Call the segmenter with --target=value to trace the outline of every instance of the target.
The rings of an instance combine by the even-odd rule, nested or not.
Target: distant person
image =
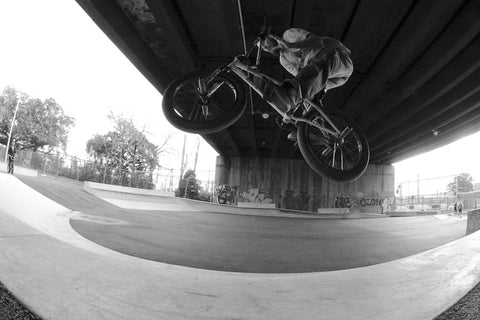
[[[14,161],[16,153],[15,141],[13,141],[8,150],[7,161],[8,159],[7,168],[8,173],[13,174],[14,172]]]
[[[462,218],[462,212],[463,206],[462,202],[459,202],[457,205],[457,209],[459,217]]]
[[[454,203],[453,207],[454,211],[454,216],[458,215],[457,214],[457,203]]]

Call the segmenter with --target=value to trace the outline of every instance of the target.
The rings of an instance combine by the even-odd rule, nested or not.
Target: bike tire
[[[198,105],[200,98],[196,86],[200,77],[207,77],[202,71],[195,71],[186,74],[173,81],[167,88],[163,97],[162,106],[163,111],[166,118],[173,126],[183,131],[200,134],[208,134],[217,132],[226,129],[238,120],[243,114],[246,108],[246,96],[245,89],[236,77],[225,72],[220,72],[207,86],[207,87],[217,83],[223,83],[208,100],[207,107],[209,111],[205,115],[201,105]]]
[[[300,151],[306,161],[314,171],[333,180],[342,182],[355,180],[364,173],[369,163],[370,153],[368,142],[365,135],[358,125],[343,112],[336,110],[329,110],[325,112],[332,122],[338,127],[340,131],[347,127],[353,129],[345,138],[344,142],[340,145],[335,143],[332,135],[321,131],[317,128],[307,123],[299,122],[297,130],[297,140]],[[312,121],[317,118],[317,114],[310,114],[307,119]],[[326,121],[325,126],[331,126]]]

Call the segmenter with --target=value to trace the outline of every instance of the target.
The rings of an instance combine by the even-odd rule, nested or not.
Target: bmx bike
[[[281,124],[293,125],[296,130],[298,147],[304,159],[315,172],[337,181],[351,181],[362,175],[367,167],[370,155],[368,142],[365,135],[358,125],[344,113],[338,110],[325,109],[321,99],[300,98],[294,108],[295,112],[285,112],[274,103],[265,99],[265,88],[282,85],[279,81],[259,71],[262,52],[262,45],[267,35],[263,31],[254,42],[247,54],[236,56],[232,62],[209,73],[201,70],[185,74],[174,80],[167,88],[163,97],[162,108],[166,118],[174,127],[187,132],[201,134],[211,134],[225,129],[237,121],[245,111],[247,103],[247,89],[242,82],[259,94],[281,117]],[[256,57],[250,57],[256,48]]]

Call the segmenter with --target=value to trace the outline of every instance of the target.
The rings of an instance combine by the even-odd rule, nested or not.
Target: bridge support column
[[[235,202],[244,202],[275,203],[276,207],[316,212],[318,208],[331,208],[338,207],[349,208],[351,212],[385,212],[391,210],[394,197],[394,167],[390,165],[381,165],[371,164],[363,175],[355,181],[347,182],[337,182],[317,174],[302,159],[255,158],[243,157],[227,157],[217,156],[215,184],[235,186]]]

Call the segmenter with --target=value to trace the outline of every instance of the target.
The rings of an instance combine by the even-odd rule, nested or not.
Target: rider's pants
[[[327,55],[322,55],[313,60],[298,72],[294,79],[285,80],[280,87],[269,85],[264,92],[264,98],[272,102],[283,111],[286,112],[296,105],[301,97],[314,99],[315,95],[324,90],[328,90],[343,85],[348,79],[353,71],[353,64],[348,54],[336,50]]]
[[[300,88],[302,97],[312,98],[318,93],[324,89],[327,90],[343,85],[349,78],[353,71],[353,64],[348,54],[336,50],[331,54],[323,55],[314,60],[300,70],[294,79],[298,84]]]

